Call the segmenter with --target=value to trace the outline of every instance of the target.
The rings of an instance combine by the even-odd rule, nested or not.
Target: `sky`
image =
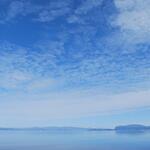
[[[0,0],[0,127],[22,127],[45,126],[66,126],[89,127],[104,127],[111,128],[117,125],[124,124],[141,124],[150,125],[150,51],[150,0],[52,0]]]

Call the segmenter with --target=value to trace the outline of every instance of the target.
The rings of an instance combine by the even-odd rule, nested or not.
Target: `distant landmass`
[[[0,130],[1,131],[109,131],[124,132],[130,132],[134,131],[132,132],[136,131],[134,132],[141,131],[145,131],[150,130],[150,126],[146,126],[137,124],[133,124],[129,125],[125,125],[117,126],[113,129],[105,128],[88,128],[72,127],[40,127],[24,128],[5,128],[1,127]]]
[[[117,126],[115,129],[116,133],[122,133],[125,134],[123,133],[133,134],[146,133],[144,132],[150,131],[150,126],[139,125],[137,124],[133,124],[131,125]]]
[[[6,130],[10,131],[8,130],[13,131],[111,131],[115,129],[111,129],[99,128],[87,128],[73,127],[33,127],[31,128],[0,128],[0,130]]]
[[[139,125],[137,124],[134,124],[130,125],[118,126],[114,129],[117,130],[150,130],[150,126]]]
[[[13,131],[75,131],[88,130],[87,128],[72,127],[33,127],[31,128],[0,128],[0,130],[7,130],[10,131],[8,130]]]

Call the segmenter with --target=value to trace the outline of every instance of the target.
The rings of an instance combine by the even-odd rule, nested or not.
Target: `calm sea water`
[[[26,131],[27,132],[19,131],[0,131],[0,150],[150,150],[150,132],[144,133],[117,133],[114,131],[103,131],[77,132],[44,132],[36,131],[32,132]]]

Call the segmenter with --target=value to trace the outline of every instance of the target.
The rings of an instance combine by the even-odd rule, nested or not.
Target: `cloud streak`
[[[18,98],[22,98],[20,100],[18,99],[17,101],[11,97],[4,95],[3,98],[5,97],[9,103],[3,102],[0,107],[0,112],[2,115],[0,118],[0,119],[4,119],[3,118],[2,116],[7,116],[7,119],[12,119],[16,120],[16,115],[18,120],[26,121],[29,122],[33,120],[34,117],[35,122],[41,120],[39,121],[45,122],[60,119],[75,119],[88,116],[104,115],[109,114],[124,112],[134,109],[141,108],[149,107],[150,106],[150,102],[148,97],[150,96],[150,92],[148,91],[142,91],[137,93],[135,92],[131,92],[123,94],[112,95],[106,96],[99,95],[98,93],[92,96],[92,97],[87,94],[89,93],[82,93],[78,92],[74,93],[61,93],[52,95],[33,95],[32,97],[25,95],[23,97],[18,95]],[[26,126],[29,123],[25,123]]]

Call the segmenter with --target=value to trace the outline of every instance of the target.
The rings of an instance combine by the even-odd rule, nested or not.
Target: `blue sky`
[[[149,116],[150,114],[150,30],[150,0],[58,0],[1,0],[0,3],[0,121],[0,126],[10,127],[45,126],[67,126],[100,127],[113,127],[119,124],[139,123],[144,124],[150,124]]]

